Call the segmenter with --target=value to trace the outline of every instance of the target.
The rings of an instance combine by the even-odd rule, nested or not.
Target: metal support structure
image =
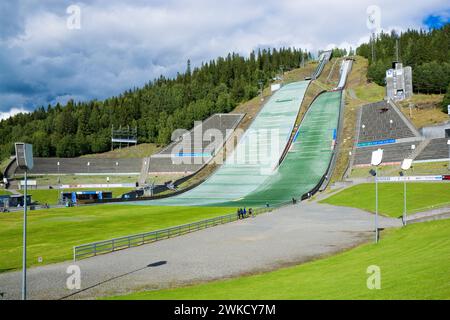
[[[264,99],[263,94],[264,84],[263,80],[259,80],[258,82],[260,89],[260,98],[262,102]]]
[[[450,138],[447,142],[447,144],[449,148],[449,158],[448,169],[450,172]]]
[[[407,200],[406,195],[407,190],[406,183],[406,177],[404,180],[404,202],[403,219],[403,226],[406,226],[406,219],[407,205],[406,198]]]
[[[26,248],[27,242],[27,205],[28,207],[27,198],[27,170],[25,170],[24,173],[25,186],[24,187],[24,204],[23,225],[23,261],[22,282],[22,300],[26,300],[27,296],[27,284],[26,286],[27,279],[26,275],[27,275],[26,265],[27,261],[27,252]]]
[[[375,188],[376,198],[376,202],[375,207],[376,205],[375,216],[375,243],[378,243],[379,239],[379,235],[378,220],[378,169],[377,171],[378,166],[375,166]]]

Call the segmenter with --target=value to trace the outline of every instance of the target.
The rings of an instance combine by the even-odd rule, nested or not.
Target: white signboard
[[[447,106],[448,110],[448,115],[450,115],[450,105]]]
[[[403,170],[407,170],[411,167],[412,163],[412,159],[404,159],[401,165],[401,169]]]
[[[402,176],[383,177],[379,177],[378,180],[380,182],[390,182],[409,181],[441,181],[442,179],[442,175],[437,175],[435,176],[406,176],[400,177]]]
[[[382,161],[383,153],[383,149],[377,149],[377,150],[372,152],[371,164],[375,166],[378,166]]]
[[[27,180],[27,186],[35,186],[37,185],[37,181],[35,180]],[[23,180],[21,180],[20,183],[21,186],[25,186],[25,181]]]

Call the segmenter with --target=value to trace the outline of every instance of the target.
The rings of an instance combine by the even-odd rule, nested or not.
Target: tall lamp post
[[[406,226],[406,214],[407,210],[406,195],[406,183],[407,177],[406,179],[405,172],[411,167],[412,161],[412,159],[411,159],[405,158],[407,159],[404,159],[401,165],[401,169],[404,170],[400,172],[400,176],[404,177],[403,178],[404,184],[404,207],[402,221],[403,219],[403,226]]]
[[[263,80],[259,80],[258,82],[260,89],[260,100],[263,101],[264,101],[263,92],[264,88],[264,84]]]
[[[60,172],[60,163],[58,160],[57,164],[58,172],[58,176],[59,192],[59,200],[60,204],[62,204],[64,199],[63,198],[62,192],[62,188]]]
[[[26,269],[27,253],[26,249],[27,241],[27,205],[28,207],[27,198],[27,171],[33,169],[33,152],[31,144],[19,143],[15,143],[16,161],[19,168],[24,170],[24,197],[23,234],[23,256],[22,287],[22,300],[26,300],[26,293],[27,289],[26,284]]]
[[[371,173],[375,178],[375,210],[375,243],[378,243],[379,239],[378,217],[378,172],[377,167],[381,164],[383,155],[383,149],[376,149],[378,150],[372,152],[371,163],[371,165],[375,166],[375,172],[372,168]]]
[[[449,157],[448,170],[450,170],[450,138],[447,142],[447,144],[449,148]]]

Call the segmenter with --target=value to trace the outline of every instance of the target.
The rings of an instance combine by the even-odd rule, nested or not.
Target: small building
[[[10,196],[8,195],[0,195],[0,208],[9,207],[9,200]]]
[[[403,100],[409,98],[413,95],[412,84],[412,68],[409,66],[403,67],[402,63],[398,62],[393,62],[392,68],[386,71],[386,96],[390,99],[397,101]]]
[[[23,207],[25,198],[23,195],[10,195],[8,201],[9,208],[10,207],[15,207],[19,206]],[[32,202],[31,197],[31,195],[27,195],[27,203],[29,206]]]
[[[96,200],[107,199],[111,199],[112,197],[112,192],[108,191],[75,191],[73,192],[63,192],[61,193],[62,197],[62,199],[67,201],[68,200],[75,204],[75,203],[80,202],[93,202]]]

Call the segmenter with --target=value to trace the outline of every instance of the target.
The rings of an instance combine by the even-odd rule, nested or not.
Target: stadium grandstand
[[[158,153],[149,157],[149,164],[148,173],[153,174],[172,174],[176,173],[187,174],[195,173],[211,160],[214,155],[220,150],[243,118],[245,114],[233,114],[215,114],[194,126],[192,130],[186,132]]]
[[[104,174],[112,174],[112,175],[120,173],[129,174],[139,174],[142,164],[142,159],[138,158],[125,159],[91,158],[83,158],[34,158],[34,167],[30,170],[29,174],[83,174],[87,175]],[[23,170],[14,165],[7,170],[14,170],[14,174],[22,174]]]
[[[361,107],[357,124],[356,133],[357,139],[355,142],[352,154],[351,166],[369,166],[372,152],[381,147],[384,151],[382,164],[386,165],[399,164],[404,158],[410,158],[417,162],[448,160],[448,149],[447,142],[448,138],[443,138],[429,139],[421,134],[414,126],[401,112],[391,100],[389,101],[381,101],[365,105]]]
[[[439,160],[447,160],[449,157],[449,149],[448,142],[449,138],[438,138],[429,140],[426,146],[418,156],[416,157],[416,161]]]

